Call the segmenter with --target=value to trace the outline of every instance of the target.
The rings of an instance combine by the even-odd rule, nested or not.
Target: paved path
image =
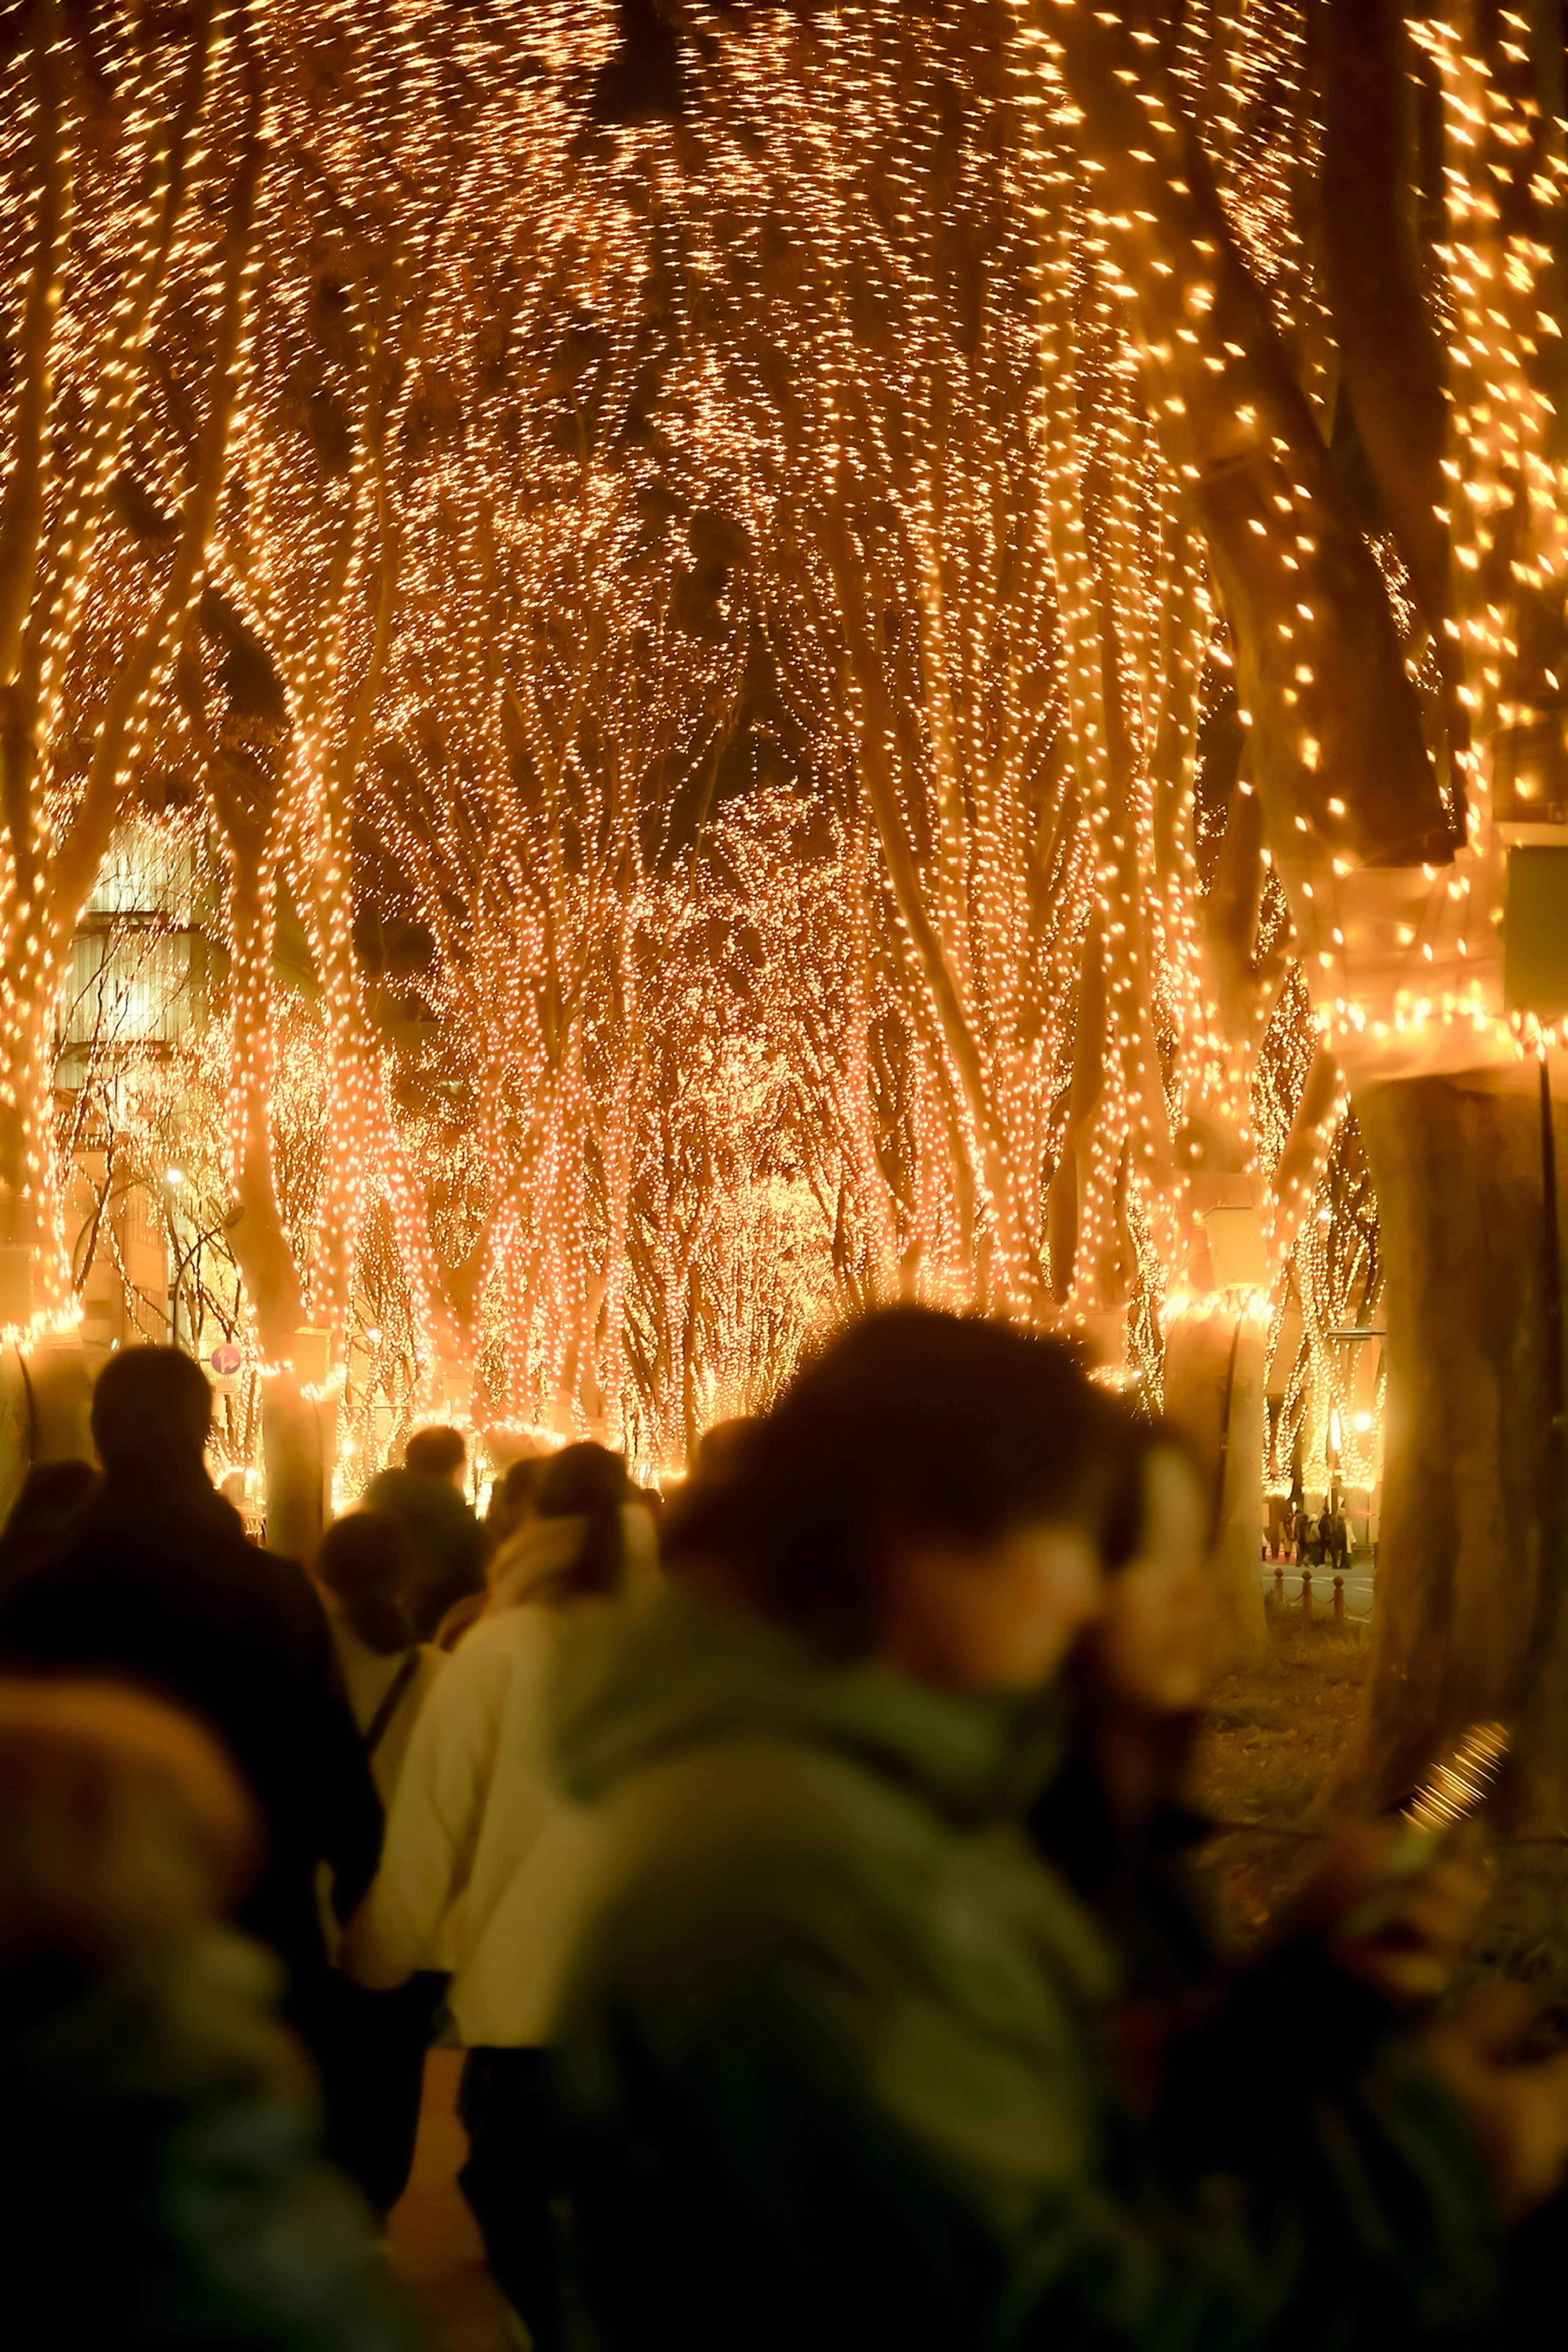
[[[1363,1554],[1351,1562],[1344,1573],[1344,1599],[1348,1617],[1369,1620],[1373,1611],[1373,1573],[1371,1557]],[[1319,1622],[1332,1618],[1334,1570],[1331,1567],[1311,1568],[1313,1616]],[[1282,1595],[1286,1608],[1300,1611],[1302,1601],[1302,1572],[1300,1565],[1284,1564]],[[1260,1579],[1265,1593],[1276,1593],[1277,1563],[1265,1559],[1260,1562]]]
[[[466,2154],[466,2139],[456,2114],[457,2087],[463,2053],[440,2049],[428,2055],[418,2145],[409,2189],[391,2216],[389,2235],[395,2267],[425,2318],[433,2352],[514,2352],[502,2302],[488,2272],[479,2234],[455,2179]]]

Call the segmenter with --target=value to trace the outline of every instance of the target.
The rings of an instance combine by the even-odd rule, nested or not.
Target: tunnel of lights
[[[1447,615],[1435,626],[1401,537],[1367,492],[1304,195],[1321,160],[1321,79],[1296,0],[1194,0],[1161,37],[1061,0],[959,0],[936,7],[347,0],[81,9],[30,0],[0,34],[0,671],[6,764],[0,908],[0,1326],[20,1351],[175,1337],[214,1370],[219,1467],[261,1478],[271,1398],[314,1415],[341,1500],[420,1418],[459,1421],[489,1456],[584,1433],[625,1447],[647,1477],[678,1473],[704,1426],[765,1402],[813,1336],[857,1307],[907,1295],[1080,1331],[1106,1377],[1159,1403],[1184,1327],[1248,1332],[1260,1366],[1264,1489],[1375,1487],[1384,1409],[1379,1220],[1353,1098],[1372,1076],[1517,1060],[1540,1040],[1501,996],[1497,929],[1508,824],[1559,818],[1563,480],[1553,398],[1563,126],[1507,76],[1508,12],[1481,55],[1459,9],[1409,28],[1436,268],[1425,296],[1447,347]],[[1339,692],[1312,467],[1247,390],[1252,345],[1226,337],[1217,243],[1167,216],[1197,163],[1317,431],[1439,779],[1448,846],[1370,855],[1331,735]],[[1194,488],[1250,465],[1278,660],[1249,667]],[[1091,137],[1093,73],[1111,74],[1143,129],[1108,161]],[[1201,402],[1226,394],[1226,455]]]

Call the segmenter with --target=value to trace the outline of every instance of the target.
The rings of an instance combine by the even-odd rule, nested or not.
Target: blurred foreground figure
[[[1106,1601],[1075,1662],[1082,1704],[1069,1759],[1032,1811],[1031,1833],[1107,1931],[1123,1968],[1118,2033],[1135,2088],[1155,2116],[1165,2175],[1181,2181],[1227,2171],[1285,2189],[1316,2211],[1317,2231],[1339,2236],[1363,2325],[1379,2342],[1414,2341],[1451,2316],[1457,2258],[1470,2240],[1478,2305],[1494,2266],[1466,2216],[1473,2210],[1477,2134],[1504,2165],[1500,2215],[1511,2219],[1551,2182],[1547,2174],[1510,2195],[1510,2124],[1492,2129],[1491,2104],[1531,2090],[1530,2073],[1486,2063],[1500,2018],[1489,2006],[1453,2015],[1439,2033],[1428,2030],[1433,2003],[1445,1994],[1486,1902],[1487,1882],[1469,1831],[1436,1842],[1418,1869],[1401,1825],[1355,1823],[1331,1844],[1326,1861],[1245,1958],[1226,1950],[1194,1853],[1209,1825],[1188,1801],[1193,1759],[1215,1670],[1217,1618],[1208,1551],[1208,1505],[1183,1442],[1164,1427],[1128,1420],[1123,1473],[1108,1533]],[[1474,2339],[1489,2347],[1505,2340],[1500,2304]],[[1505,2255],[1507,2299],[1512,2300],[1521,2274],[1518,2242]],[[1563,2221],[1561,2200],[1540,2215],[1531,2237]],[[1413,2157],[1426,2182],[1424,2200],[1407,2194]],[[1510,2010],[1505,2041],[1531,2021]]]
[[[383,1870],[344,1946],[350,1966],[367,1986],[395,1987],[417,1969],[451,1969],[449,2005],[468,2056],[459,2106],[471,2145],[460,2184],[480,2226],[494,2276],[540,2352],[555,2352],[562,2340],[551,2204],[559,2188],[547,2091],[544,2042],[557,1998],[562,1960],[579,1915],[593,1839],[583,1814],[563,1801],[547,1751],[547,1699],[566,1627],[584,1612],[599,1614],[655,1579],[653,1534],[620,1457],[587,1443],[569,1446],[542,1463],[530,1508],[493,1562],[490,1608],[459,1642],[416,1726],[388,1830]]]
[[[610,2352],[679,2343],[686,2352],[846,2352],[1090,2345],[1165,2351],[1355,2343],[1364,2316],[1347,2249],[1285,2191],[1253,2192],[1239,2179],[1171,2182],[1112,2063],[1109,2032],[1118,1962],[1087,1911],[1026,1845],[1022,1817],[1060,1759],[1059,1704],[1046,1688],[1101,1601],[1099,1549],[1116,1453],[1109,1404],[1053,1342],[908,1307],[868,1318],[838,1339],[745,1437],[706,1512],[691,1511],[679,1587],[645,1614],[568,1650],[559,1695],[559,1754],[569,1790],[605,1811],[594,1909],[571,1965],[556,2054],[586,2294]],[[1422,2090],[1445,2137],[1436,2156],[1417,2129],[1400,2185],[1416,2243],[1430,2247],[1435,2201],[1446,2216],[1453,2315],[1488,2267],[1490,2191],[1461,2117],[1433,2077]],[[1568,2150],[1562,2083],[1530,2113],[1538,2196]]]
[[[321,2159],[314,2097],[299,2048],[275,2021],[279,1973],[266,1953],[214,1924],[253,1872],[262,1841],[251,1807],[211,1741],[191,1722],[135,1694],[87,1684],[0,1683],[0,2334],[18,2352],[52,2352],[52,2347],[279,2347],[279,2352],[398,2352],[412,2340],[358,2198]]]
[[[362,1500],[364,1507],[394,1516],[403,1524],[414,1550],[416,1572],[407,1600],[418,1639],[432,1642],[447,1613],[459,1603],[485,1591],[486,1535],[461,1490],[467,1458],[466,1442],[458,1430],[442,1426],[416,1430],[406,1442],[403,1466],[384,1469],[371,1481]]]
[[[334,1905],[345,1918],[367,1888],[379,1860],[382,1812],[356,1727],[343,1697],[328,1622],[319,1595],[300,1568],[252,1546],[234,1508],[213,1489],[204,1464],[212,1395],[201,1368],[174,1348],[132,1348],[112,1357],[95,1385],[90,1418],[104,1475],[57,1549],[26,1573],[0,1608],[0,1654],[8,1664],[108,1675],[132,1682],[190,1710],[221,1740],[257,1799],[268,1834],[262,1868],[241,1910],[241,1925],[280,1955],[289,1971],[288,2013],[313,2048],[321,2045],[327,1964],[315,1883],[319,1863],[332,1872]]]

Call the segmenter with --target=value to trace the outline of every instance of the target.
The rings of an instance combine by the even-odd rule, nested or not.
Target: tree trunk
[[[281,1372],[265,1381],[263,1391],[263,1444],[266,1481],[266,1541],[270,1550],[309,1565],[314,1559],[329,1511],[328,1478],[330,1468],[324,1443],[326,1407],[302,1395],[292,1372]]]
[[[233,1097],[236,1216],[229,1230],[231,1246],[251,1302],[258,1341],[269,1368],[262,1383],[268,1546],[308,1563],[314,1556],[325,1519],[327,1484],[321,1415],[315,1402],[302,1396],[295,1356],[306,1315],[302,1284],[278,1198],[270,1120],[273,907],[274,875],[259,836],[234,827],[228,834],[231,877],[230,915],[233,944]]]
[[[1509,1719],[1521,1733],[1521,1813],[1550,1812],[1568,1759],[1568,1719],[1554,1618],[1564,1499],[1549,1430],[1558,1391],[1552,1369],[1542,1122],[1534,1063],[1514,1073],[1424,1077],[1361,1089],[1356,1107],[1379,1195],[1387,1321],[1388,1397],[1373,1685],[1359,1738],[1341,1777],[1360,1797],[1383,1805],[1407,1791],[1458,1730],[1480,1719]],[[1559,1169],[1568,1148],[1568,1106],[1558,1106],[1552,1125]],[[1557,1265],[1563,1265],[1563,1202],[1559,1193]]]
[[[1259,1566],[1263,1521],[1262,1483],[1267,1331],[1260,1318],[1217,1310],[1208,1314],[1190,1311],[1177,1318],[1166,1337],[1165,1407],[1167,1416],[1194,1444],[1208,1481],[1212,1501],[1216,1601],[1227,1663],[1257,1658],[1267,1646]]]

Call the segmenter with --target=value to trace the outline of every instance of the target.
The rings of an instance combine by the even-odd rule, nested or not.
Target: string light
[[[1442,97],[1447,212],[1436,291],[1456,362],[1445,490],[1458,587],[1449,645],[1469,733],[1452,757],[1466,835],[1450,866],[1369,865],[1339,701],[1332,499],[1280,423],[1224,299],[1218,226],[1189,209],[1190,135],[1263,303],[1323,405],[1329,335],[1292,198],[1322,143],[1300,7],[1190,7],[1163,72],[1149,42],[1115,32],[1129,138],[1108,160],[1068,84],[1075,0],[951,11],[737,12],[692,0],[686,120],[622,128],[588,121],[583,94],[620,38],[613,0],[503,0],[486,12],[342,6],[324,47],[300,11],[211,5],[124,28],[122,103],[107,135],[48,0],[0,63],[0,301],[20,362],[3,406],[3,533],[32,552],[0,585],[0,646],[26,820],[4,839],[0,1151],[7,1242],[37,1261],[24,1342],[79,1314],[64,1207],[81,1122],[54,1113],[55,1006],[99,868],[135,812],[223,878],[200,919],[230,962],[196,1033],[106,1048],[99,1100],[130,1166],[179,1171],[188,1343],[242,1349],[227,1444],[247,1462],[264,1386],[318,1405],[345,1494],[420,1413],[555,1441],[592,1433],[672,1475],[707,1422],[763,1402],[815,1332],[846,1307],[901,1295],[988,1306],[1090,1337],[1109,1377],[1158,1399],[1171,1335],[1220,1318],[1265,1328],[1288,1433],[1341,1419],[1346,1461],[1374,1469],[1383,1408],[1358,1402],[1334,1332],[1375,1300],[1379,1266],[1348,1100],[1369,1076],[1514,1065],[1530,1046],[1500,1005],[1501,834],[1552,802],[1542,731],[1556,694],[1522,616],[1563,583],[1568,523],[1543,362],[1560,133],[1454,26],[1413,25]],[[1267,663],[1234,635],[1199,493],[1215,465],[1242,468],[1270,618]],[[1415,627],[1410,583],[1386,534],[1354,545],[1395,646]],[[1217,1220],[1240,1214],[1258,1244],[1255,1279],[1229,1279]],[[1409,665],[1429,707],[1444,668],[1428,648]]]

